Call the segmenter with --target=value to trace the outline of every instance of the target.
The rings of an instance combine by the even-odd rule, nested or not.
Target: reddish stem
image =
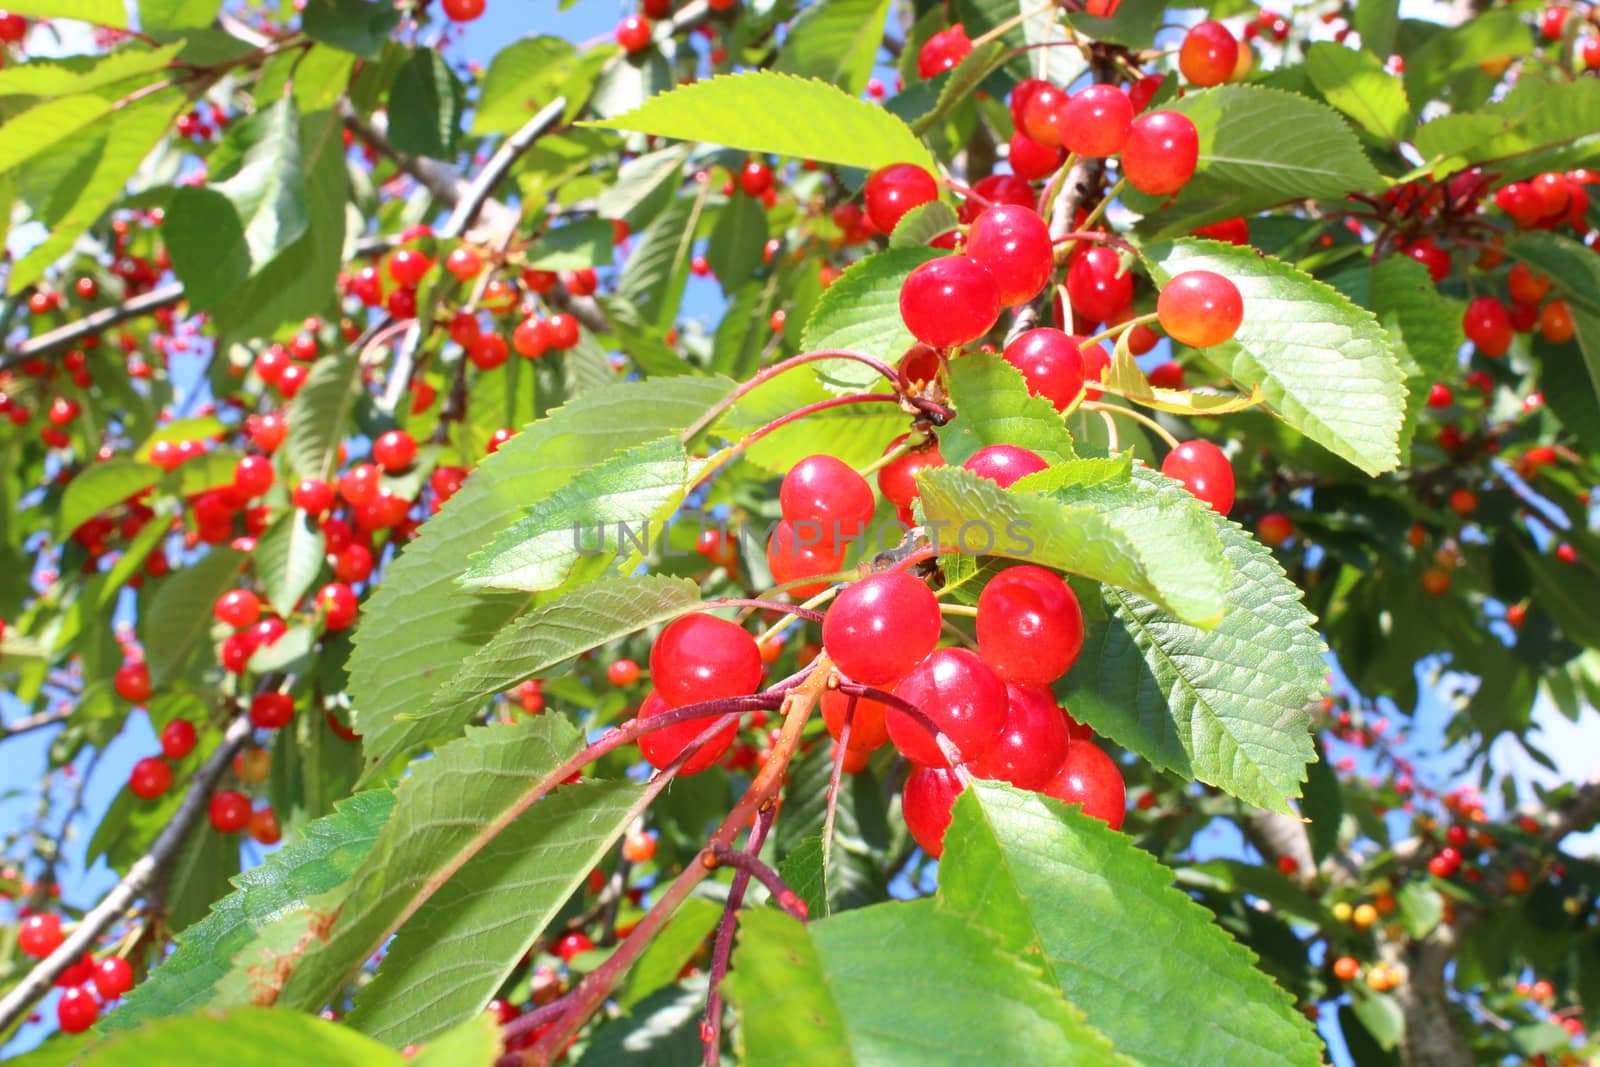
[[[876,358],[850,350],[827,349],[800,354],[772,365],[759,372],[710,409],[681,435],[681,440],[686,444],[713,423],[740,399],[771,379],[792,368],[813,362],[831,359],[842,359],[855,361],[871,367],[894,384],[898,384],[899,377],[894,369]]]
[[[717,930],[710,973],[705,1020],[700,1033],[704,1044],[703,1063],[708,1067],[717,1067],[720,1061],[720,1047],[723,1006],[720,983],[726,976],[731,959],[737,912],[742,905],[752,872],[740,867],[734,878]],[[758,854],[776,817],[776,806],[765,810],[758,810],[746,844],[746,852],[734,854],[754,858]],[[711,852],[716,863],[725,863],[719,852]]]

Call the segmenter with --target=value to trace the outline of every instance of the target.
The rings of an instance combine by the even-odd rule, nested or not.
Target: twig
[[[556,97],[502,143],[495,153],[467,186],[440,235],[449,238],[458,237],[467,232],[490,199],[494,190],[516,162],[532,147],[535,141],[553,128],[564,113],[567,103],[565,97]]]
[[[711,867],[726,866],[735,868],[741,875],[752,876],[761,882],[769,891],[777,905],[796,918],[803,919],[809,917],[806,906],[775,870],[763,862],[750,850],[741,851],[725,846],[711,846],[704,852],[702,862],[709,863]]]
[[[70,717],[73,710],[69,707],[36,714],[9,724],[0,725],[0,742],[42,728],[61,723]]]
[[[871,356],[849,350],[830,349],[803,353],[779,362],[763,369],[711,408],[683,432],[680,439],[686,444],[711,425],[736,403],[755,389],[786,371],[808,363],[830,359],[842,359],[856,361],[875,369],[892,383],[898,383],[898,375],[893,368]]]
[[[732,861],[730,855],[760,863],[756,858],[776,816],[776,807],[758,811],[743,852],[708,849],[705,855],[713,864],[733,866],[737,869],[717,928],[710,971],[705,1018],[701,1031],[701,1038],[704,1045],[703,1062],[707,1067],[719,1067],[721,1034],[724,1003],[719,984],[726,976],[730,963],[738,911],[742,905],[753,871]]]
[[[28,359],[53,354],[71,347],[76,342],[121,322],[176,304],[183,299],[184,289],[181,283],[172,282],[118,304],[97,310],[76,321],[30,338],[0,359],[0,370],[9,369]]]

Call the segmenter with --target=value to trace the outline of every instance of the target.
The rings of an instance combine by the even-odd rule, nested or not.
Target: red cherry
[[[640,15],[629,15],[621,20],[615,31],[615,38],[618,44],[626,53],[634,54],[649,46],[652,39],[652,31],[650,21]]]
[[[1463,328],[1467,337],[1485,357],[1497,358],[1504,355],[1510,347],[1514,334],[1509,314],[1503,304],[1494,297],[1479,297],[1469,303],[1463,317]]]
[[[123,699],[133,703],[141,703],[148,700],[152,692],[150,673],[147,665],[142,661],[129,661],[119,667],[113,678],[114,689]]]
[[[1038,211],[1037,197],[1029,183],[1016,175],[1006,174],[992,174],[976,182],[973,187],[973,195],[963,202],[958,212],[958,218],[963,223],[971,223],[984,211],[991,207],[1006,204]]]
[[[564,313],[558,313],[545,320],[546,333],[551,348],[562,351],[575,347],[580,339],[579,323],[574,316]]]
[[[291,494],[291,502],[297,508],[311,515],[321,514],[329,510],[335,502],[335,491],[328,483],[319,479],[306,478],[300,481]]]
[[[772,188],[774,177],[771,168],[759,160],[750,160],[744,166],[739,175],[740,187],[745,194],[752,197],[760,197]]]
[[[979,760],[998,740],[1006,716],[1007,700],[1004,683],[974,652],[959,648],[938,649],[919,662],[895,687],[894,694],[917,708],[954,743],[964,761]],[[891,707],[885,717],[890,737],[905,757],[926,766],[948,767],[945,756],[925,726],[898,708]]]
[[[401,287],[412,287],[418,284],[432,266],[430,258],[418,250],[403,248],[394,252],[388,260],[387,269],[390,276]]]
[[[1134,119],[1134,107],[1126,93],[1116,86],[1099,84],[1086,87],[1068,100],[1062,109],[1061,126],[1064,132],[1064,144],[1069,151],[1086,158],[1101,158],[1114,155],[1122,150],[1128,138]]]
[[[1043,686],[1007,684],[1006,688],[1008,699],[1007,717],[999,739],[987,753],[971,767],[973,774],[983,778],[1006,781],[1022,789],[1037,790],[1050,781],[1066,758],[1069,741],[1067,722],[1050,691]]]
[[[134,985],[132,965],[126,960],[120,957],[112,956],[101,960],[95,966],[93,980],[96,989],[101,996],[107,999],[117,999],[130,990]]]
[[[937,859],[942,855],[944,836],[950,824],[953,806],[965,786],[956,772],[950,769],[914,766],[908,775],[902,791],[902,813],[909,831],[916,842],[929,857]]]
[[[246,828],[252,812],[250,800],[243,794],[233,790],[220,790],[211,797],[209,807],[209,817],[212,827],[221,833],[235,833]]]
[[[1020,130],[1012,135],[1008,147],[1007,158],[1014,173],[1026,181],[1040,180],[1054,173],[1063,163],[1065,156],[1065,148],[1047,146],[1035,141]]]
[[[214,614],[218,621],[230,627],[239,628],[252,625],[259,619],[261,607],[259,599],[251,590],[235,589],[224,593],[214,604]]]
[[[635,661],[628,659],[618,659],[607,666],[607,679],[613,686],[622,687],[630,686],[637,682],[641,674],[639,666]]]
[[[1288,541],[1294,534],[1294,528],[1291,520],[1286,515],[1274,512],[1263,515],[1257,523],[1257,536],[1262,543],[1270,547],[1276,547]]]
[[[938,198],[938,187],[933,175],[923,168],[912,163],[899,163],[886,166],[872,173],[867,179],[864,190],[864,203],[868,219],[880,233],[890,234],[906,212]]]
[[[981,264],[966,255],[951,255],[927,262],[914,269],[904,281],[899,297],[900,311],[905,325],[918,340],[937,348],[951,348],[976,340],[994,325],[1000,313],[1000,291],[995,279]]]
[[[58,1024],[62,1032],[75,1034],[87,1031],[94,1023],[100,1014],[100,1004],[93,994],[80,986],[65,989],[57,1005]]]
[[[1063,144],[1063,110],[1068,101],[1068,93],[1046,82],[1041,84],[1030,93],[1021,108],[1021,129],[1029,138],[1047,147],[1057,147]]]
[[[1180,273],[1171,279],[1158,296],[1157,311],[1162,329],[1176,340],[1196,348],[1208,347],[1225,342],[1233,337],[1243,320],[1243,302],[1237,287],[1227,278],[1210,271],[1196,270]]]
[[[334,574],[339,581],[350,585],[361,584],[370,576],[374,563],[371,550],[361,543],[351,543],[338,552],[334,560]]]
[[[763,670],[759,649],[753,636],[734,623],[707,614],[695,613],[676,619],[665,627],[652,646],[649,660],[653,682],[660,697],[673,707],[753,693],[760,682]]]
[[[565,962],[569,962],[579,954],[593,950],[595,945],[587,936],[580,932],[572,932],[563,936],[556,944],[553,953]]]
[[[973,46],[961,23],[957,23],[948,29],[934,34],[924,43],[918,54],[917,60],[919,77],[923,79],[933,78],[940,73],[953,69],[971,52]]]
[[[27,20],[23,16],[4,12],[0,12],[0,42],[11,44],[19,44],[24,40],[28,26]]]
[[[1066,282],[1067,296],[1075,313],[1092,322],[1108,322],[1132,303],[1134,278],[1124,266],[1119,255],[1114,249],[1101,245],[1087,248],[1073,256],[1068,268]]]
[[[945,465],[944,460],[939,451],[937,441],[931,441],[927,445],[904,455],[885,465],[878,473],[878,486],[885,499],[899,507],[908,507],[917,494],[916,476],[923,470]],[[895,440],[884,450],[887,452],[899,446],[905,439],[903,435]]]
[[[291,722],[294,714],[294,702],[292,697],[286,693],[269,691],[258,694],[253,698],[249,711],[251,723],[257,728],[270,730],[281,728]]]
[[[1063,411],[1076,400],[1084,385],[1084,365],[1080,345],[1082,339],[1053,328],[1041,327],[1024,332],[1006,346],[1002,357],[1022,373],[1030,393],[1045,397],[1059,411]]]
[[[1066,759],[1042,792],[1068,804],[1082,804],[1084,814],[1103,820],[1114,830],[1121,829],[1126,813],[1126,792],[1123,777],[1115,762],[1101,749],[1090,741],[1075,739],[1069,743]]]
[[[1195,237],[1204,237],[1240,246],[1249,244],[1249,229],[1248,220],[1242,217],[1236,217],[1196,228],[1193,232]]]
[[[474,278],[482,271],[482,259],[470,249],[465,247],[456,247],[446,258],[445,269],[459,281],[465,282]]]
[[[843,563],[842,555],[825,543],[821,527],[807,526],[797,527],[785,520],[777,524],[767,546],[767,561],[774,581],[780,585],[788,585],[795,580],[830,574],[840,570]],[[789,591],[795,598],[807,598],[827,588],[826,581],[790,586]]]
[[[822,630],[824,648],[838,669],[853,680],[868,685],[885,685],[901,678],[936,647],[941,629],[941,617],[937,598],[924,582],[904,572],[886,572],[865,577],[847,587],[827,612]]]
[[[523,357],[529,359],[537,359],[551,346],[544,319],[528,318],[514,329],[512,337],[512,347]]]
[[[374,441],[372,452],[374,460],[388,473],[398,473],[410,467],[415,457],[417,449],[416,442],[409,433],[399,430],[392,430],[381,435]]]
[[[694,719],[642,735],[639,740],[642,756],[657,769],[664,769],[677,759],[683,750],[711,726],[713,719],[709,718]],[[691,775],[705,771],[717,763],[732,745],[737,735],[738,723],[732,723],[712,736],[681,768],[679,775]],[[668,712],[672,708],[653,690],[645,699],[639,711],[639,719],[645,719]]]
[[[1177,192],[1192,177],[1198,162],[1199,143],[1197,131],[1192,121],[1181,113],[1163,110],[1143,115],[1134,121],[1121,155],[1124,174],[1131,185],[1146,194],[1162,196]]]
[[[23,919],[17,937],[18,948],[26,955],[34,958],[43,959],[54,953],[64,941],[60,916],[53,913],[38,913]]]
[[[976,451],[962,467],[980,477],[993,481],[1002,488],[1008,488],[1024,476],[1046,469],[1048,465],[1045,460],[1029,450],[1010,445],[992,445]]]
[[[322,611],[326,628],[330,631],[340,631],[346,629],[354,623],[358,612],[358,600],[350,586],[341,582],[333,582],[325,585],[318,591],[315,601],[318,608]]]
[[[1037,566],[1023,565],[1004,570],[986,585],[978,600],[976,628],[980,656],[1006,681],[1034,685],[1049,685],[1065,674],[1076,661],[1084,640],[1084,622],[1079,602],[1070,587],[1060,576]]]
[[[1452,258],[1450,253],[1441,248],[1431,239],[1425,238],[1406,245],[1403,251],[1405,255],[1423,264],[1427,269],[1432,280],[1437,283],[1449,275],[1452,268]]]
[[[967,238],[966,254],[987,269],[999,289],[1000,304],[1005,307],[1014,307],[1032,300],[1048,284],[1054,264],[1052,243],[1048,227],[1033,210],[1013,205],[1000,205],[984,211],[973,224]]]
[[[1231,510],[1235,496],[1235,483],[1232,468],[1225,455],[1215,445],[1203,440],[1191,440],[1182,443],[1170,451],[1163,461],[1161,470],[1163,474],[1180,482],[1194,495],[1224,516]]]
[[[780,490],[780,507],[785,520],[807,534],[820,533],[822,542],[831,554],[847,543],[860,537],[875,508],[873,493],[865,479],[846,464],[832,456],[819,454],[808,457],[795,465],[783,479]]]
[[[853,699],[854,710],[850,717],[851,725],[848,747],[850,751],[869,752],[881,747],[888,739],[886,720],[888,705],[863,697],[854,697],[837,690],[826,690],[821,699],[823,718],[829,733],[836,741],[841,737],[845,720]]]
[[[441,6],[446,17],[456,22],[466,22],[474,20],[481,16],[486,8],[486,0],[442,0]]]
[[[160,733],[160,742],[165,759],[176,761],[185,758],[193,749],[197,741],[197,730],[193,723],[186,719],[175,719],[167,724]],[[170,781],[170,770],[167,775]]]
[[[352,506],[359,507],[370,504],[376,500],[382,488],[380,471],[375,464],[365,463],[354,466],[339,478],[338,489],[339,495]]]
[[[1537,304],[1545,298],[1551,286],[1551,278],[1535,273],[1523,263],[1517,263],[1512,266],[1507,275],[1507,288],[1514,301],[1527,304]]]
[[[1215,21],[1206,21],[1193,26],[1186,35],[1179,52],[1179,67],[1185,78],[1196,86],[1207,87],[1221,84],[1230,78],[1239,60],[1239,43],[1224,25]]]
[[[505,338],[496,333],[489,333],[481,336],[467,349],[467,357],[478,369],[486,371],[494,369],[504,364],[509,357],[510,351]]]
[[[275,813],[271,807],[263,807],[252,812],[247,829],[253,839],[261,844],[269,846],[277,844],[283,835]]]
[[[1453,392],[1450,387],[1442,383],[1433,383],[1430,387],[1427,399],[1427,407],[1436,409],[1449,407],[1453,402]]]

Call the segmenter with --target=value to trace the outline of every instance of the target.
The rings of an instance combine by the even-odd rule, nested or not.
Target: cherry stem
[[[709,862],[713,868],[721,866],[732,867],[741,874],[758,880],[771,893],[775,903],[792,917],[805,921],[808,917],[808,910],[806,906],[775,870],[759,859],[754,848],[741,851],[730,847],[713,845],[704,850],[702,862]],[[730,907],[733,900],[730,894]]]
[[[798,607],[802,611],[815,608],[825,603],[835,595],[837,590],[833,585],[808,599]],[[792,619],[782,619],[775,623],[756,638],[758,645],[763,644],[772,639],[780,632],[792,624]],[[823,615],[819,612],[809,611],[807,615],[801,616],[809,619],[811,615],[816,615],[815,621],[821,621]]]
[[[850,695],[844,718],[837,741],[826,799],[825,815],[822,837],[823,854],[822,869],[828,871],[831,858],[831,846],[836,818],[837,804],[844,763],[847,753],[859,697]],[[823,893],[824,907],[827,911],[827,888],[824,884]]]
[[[699,472],[691,489],[696,488],[717,471],[764,437],[787,425],[813,414],[834,408],[854,404],[890,402],[898,404],[902,398],[894,394],[878,393],[862,393],[826,399],[795,409],[755,430],[737,442],[722,449],[708,459],[705,467]]]
[[[738,911],[742,905],[753,872],[728,860],[718,852],[708,849],[702,856],[702,862],[712,866],[727,865],[737,868],[717,930],[709,979],[705,1020],[702,1031],[704,1046],[703,1063],[708,1067],[715,1067],[719,1064],[723,1000],[720,987],[730,964]],[[758,809],[747,840],[745,852],[721,851],[759,863],[757,856],[776,817],[776,805],[766,809]]]
[[[1078,241],[1084,241],[1095,242],[1115,246],[1131,254],[1137,255],[1137,251],[1132,244],[1120,236],[1107,232],[1095,230],[1080,230],[1066,233],[1054,239],[1052,244],[1057,246],[1073,244]]]
[[[942,614],[948,616],[952,615],[977,618],[978,610],[975,606],[941,603],[940,610]]]
[[[823,613],[811,610],[806,605],[794,605],[754,598],[720,598],[705,602],[696,609],[718,607],[744,607],[783,613],[817,623],[823,622]]]
[[[928,715],[916,706],[893,693],[851,682],[840,682],[838,690],[848,695],[864,697],[895,708],[908,715],[934,739],[950,765],[954,767],[964,762],[954,744],[938,727]]]
[[[1056,5],[1052,2],[1024,11],[1001,23],[971,41],[971,48],[976,49],[1003,36],[1007,32],[1021,25],[1031,18],[1052,11]]]
[[[1158,313],[1152,312],[1129,319],[1124,322],[1111,327],[1083,340],[1080,344],[1080,348],[1099,343],[1119,337],[1136,326],[1156,321],[1160,318]]]
[[[1127,417],[1143,425],[1155,433],[1171,448],[1177,448],[1179,443],[1175,436],[1153,419],[1133,409],[1086,400],[1081,406],[1084,410],[1099,411],[1107,415],[1115,415]]]
[[[898,459],[906,455],[925,444],[927,440],[926,436],[920,433],[914,432],[907,435],[904,440],[871,463],[856,470],[861,477],[866,478]]]
[[[1113,200],[1120,194],[1127,184],[1127,179],[1122,177],[1106,192],[1100,201],[1083,221],[1081,225],[1086,228],[1092,227],[1104,214]]]
[[[761,385],[786,371],[805,364],[830,359],[852,360],[871,367],[895,385],[899,382],[899,375],[892,367],[868,355],[850,350],[828,349],[800,354],[765,368],[712,407],[683,432],[680,439],[686,444],[713,423],[739,400]]]

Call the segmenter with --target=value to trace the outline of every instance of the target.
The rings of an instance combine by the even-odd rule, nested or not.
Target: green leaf
[[[323,357],[313,364],[306,381],[289,405],[287,434],[284,447],[290,470],[298,477],[330,481],[337,468],[339,446],[349,432],[355,397],[360,389],[360,352],[352,348],[331,356]]]
[[[298,838],[270,854],[263,863],[234,878],[235,891],[216,902],[208,917],[177,936],[177,949],[128,995],[124,1004],[100,1023],[101,1032],[116,1032],[153,1018],[187,1013],[213,1004],[215,984],[230,971],[232,956],[249,943],[255,932],[279,917],[304,908],[306,899],[345,887],[391,813],[395,797],[387,788],[360,792],[338,804],[334,813],[306,825]]]
[[[1199,136],[1199,159],[1196,172],[1170,205],[1162,205],[1145,226],[1152,240],[1184,233],[1198,226],[1287,202],[1308,199],[1343,199],[1347,192],[1380,188],[1383,182],[1345,121],[1330,108],[1304,96],[1253,85],[1231,85],[1191,93],[1167,102],[1165,108],[1186,114],[1195,123]],[[1148,212],[1162,202],[1139,194],[1129,199]]]
[[[883,36],[889,5],[888,0],[824,0],[802,8],[799,16],[790,24],[774,68],[778,72],[833,83],[852,96],[858,96],[866,89]]]
[[[864,257],[849,267],[824,291],[805,327],[800,347],[805,350],[842,349],[863,353],[895,366],[916,340],[902,321],[899,311],[899,292],[906,277],[916,266],[947,254],[937,249],[923,248],[895,248]],[[816,364],[818,374],[841,392],[855,392],[884,380],[873,369],[855,361],[829,361]]]
[[[1486,11],[1434,35],[1424,44],[1406,56],[1405,85],[1409,99],[1420,103],[1432,100],[1442,87],[1458,73],[1470,70],[1487,61],[1529,54],[1534,48],[1533,37],[1520,12],[1505,7]]]
[[[1530,78],[1526,87],[1480,109],[1444,115],[1420,127],[1414,143],[1435,174],[1445,175],[1477,162],[1493,162],[1492,171],[1506,181],[1530,177],[1548,170],[1565,170],[1600,157],[1600,82],[1588,78],[1552,83]]]
[[[233,549],[216,547],[203,557],[179,569],[163,580],[146,616],[141,618],[139,629],[154,686],[158,688],[179,675],[196,648],[209,633],[212,623],[212,609],[217,597],[238,583],[247,556]]]
[[[10,117],[0,129],[0,174],[5,174],[51,147],[90,126],[110,113],[113,102],[96,95],[84,94],[61,97],[41,103]]]
[[[1359,35],[1363,49],[1382,59],[1392,54],[1396,34],[1399,24],[1399,0],[1357,0],[1352,20],[1353,27]]]
[[[267,267],[305,234],[309,224],[306,201],[306,179],[302,168],[299,113],[292,96],[284,96],[229,128],[226,148],[230,153],[227,165],[213,167],[212,181],[204,187],[179,188],[169,200],[166,237],[175,270],[185,285],[185,295],[198,310],[210,310]]]
[[[322,567],[324,558],[324,539],[320,527],[300,509],[290,509],[273,522],[257,539],[254,555],[254,570],[273,609],[281,617],[288,618],[296,611],[302,598],[311,587]]]
[[[230,880],[240,870],[240,851],[238,837],[220,832],[206,822],[197,827],[183,845],[173,863],[165,907],[165,921],[170,931],[181,932],[205,917],[212,903],[228,893]]]
[[[159,1020],[139,1029],[126,1032],[97,1045],[79,1060],[79,1067],[127,1067],[132,1064],[162,1064],[168,1067],[213,1067],[222,1062],[234,1067],[280,1067],[287,1063],[315,1064],[319,1067],[404,1067],[408,1062],[397,1053],[348,1028],[313,1015],[258,1008],[240,1008],[223,1015],[206,1014]]]
[[[1085,1067],[1128,1064],[1040,974],[1035,963],[1005,951],[986,930],[925,901],[879,905],[804,925],[770,908],[742,912],[733,972],[724,984],[740,1011],[745,1062],[809,1067],[912,1063],[932,1067],[994,1063],[1054,1063]]]
[[[1224,275],[1237,286],[1244,300],[1244,321],[1231,341],[1201,351],[1202,357],[1244,393],[1260,387],[1270,410],[1288,425],[1373,476],[1397,467],[1406,393],[1399,361],[1385,332],[1372,315],[1329,286],[1259,251],[1211,241],[1184,240],[1151,252],[1165,278],[1188,270],[1209,270]]]
[[[1232,574],[1220,623],[1208,632],[1179,621],[1146,599],[1118,589],[1101,590],[1110,618],[1090,631],[1069,679],[1068,702],[1074,716],[1160,768],[1204,781],[1258,806],[1289,814],[1286,798],[1297,796],[1314,752],[1309,728],[1311,704],[1326,688],[1322,643],[1294,585],[1286,577],[1271,552],[1250,538],[1237,524],[1205,509]],[[1174,483],[1141,469],[1135,480],[1156,487],[1162,497],[1185,493]]]
[[[702,602],[696,584],[687,579],[647,575],[636,578],[611,577],[586,583],[516,619],[463,661],[458,671],[433,696],[432,707],[441,710],[508,691],[526,679],[544,676],[580,655],[648,627],[667,622],[694,609]]]
[[[635,230],[652,218],[670,201],[682,180],[683,166],[689,155],[689,146],[674,145],[638,157],[623,163],[617,173],[615,181],[604,188],[596,198],[597,211],[603,219],[625,219]]]
[[[480,1013],[434,1039],[407,1061],[407,1067],[489,1067],[500,1057],[504,1045],[499,1026],[493,1014]]]
[[[1505,243],[1506,254],[1549,278],[1558,292],[1570,302],[1580,304],[1600,315],[1600,258],[1580,242],[1558,234],[1541,231],[1526,231],[1512,236]]]
[[[86,93],[162,69],[178,54],[179,45],[170,45],[157,48],[127,47],[103,56],[74,56],[46,59],[34,59],[0,69],[0,96],[60,96],[72,93]]]
[[[824,850],[821,835],[825,827],[828,804],[827,794],[835,760],[829,746],[818,746],[792,765],[784,815],[777,825],[774,837],[785,874],[796,873],[812,885],[813,917],[822,917],[834,911],[858,908],[888,899],[889,887],[885,870],[889,865],[891,833],[884,787],[877,775],[867,772],[842,777],[835,812],[832,846]]]
[[[1053,799],[976,779],[958,799],[939,870],[940,896],[969,921],[994,929],[1007,949],[1037,961],[1048,980],[1124,1053],[1151,1067],[1190,1067],[1195,1064],[1320,1065],[1322,1045],[1314,1029],[1289,996],[1254,967],[1254,957],[1213,922],[1210,913],[1171,885],[1171,872],[1127,837]]]
[[[380,0],[308,0],[301,15],[302,30],[312,39],[353,53],[367,60],[379,60],[391,33],[402,16],[398,9]]]
[[[127,8],[123,0],[16,0],[7,4],[6,11],[10,13],[49,19],[71,19],[119,29],[128,29]]]
[[[187,31],[207,28],[213,23],[222,6],[222,0],[138,0],[140,28],[147,34],[163,40],[175,38]]]
[[[527,250],[527,267],[545,270],[570,270],[609,264],[612,259],[614,229],[607,219],[586,219],[552,228]]]
[[[1004,489],[961,468],[939,467],[924,472],[918,480],[924,524],[947,550],[959,547],[965,554],[1007,557],[1081,575],[1156,600],[1195,625],[1214,626],[1223,618],[1228,587],[1228,567],[1217,535],[1206,515],[1215,514],[1195,499],[1153,480],[1066,487],[1047,494]]]
[[[395,147],[403,153],[449,160],[456,154],[461,116],[465,107],[465,90],[437,47],[417,48],[396,73],[389,97],[389,136]]]
[[[935,200],[916,207],[907,212],[896,225],[889,242],[891,248],[925,247],[935,238],[957,227],[959,220],[954,210],[943,201]]]
[[[949,396],[960,417],[941,431],[940,450],[948,464],[961,465],[981,448],[996,444],[1009,444],[1032,450],[1053,465],[1075,457],[1072,437],[1060,413],[1046,398],[1030,395],[1022,373],[996,353],[971,352],[949,362]]]
[[[629,971],[624,985],[617,998],[619,1003],[630,1009],[644,1000],[651,994],[673,983],[698,953],[717,924],[723,911],[722,907],[706,899],[691,897],[675,911],[665,928],[659,933]]]
[[[712,230],[706,249],[706,259],[725,294],[731,294],[742,286],[760,266],[768,233],[767,215],[762,203],[756,198],[736,193],[722,209]]]
[[[866,102],[824,82],[764,71],[721,75],[654,96],[629,112],[587,124],[686,140],[706,142],[739,149],[870,170],[896,162],[911,162],[933,171],[935,165],[929,152],[906,125],[882,108]]]
[[[677,435],[671,435],[619,454],[581,474],[542,501],[534,505],[472,558],[461,583],[472,590],[488,588],[537,592],[558,587],[576,563],[587,557],[622,559],[628,543],[625,525],[647,537],[669,516],[690,486],[690,464]]]
[[[426,720],[413,719],[431,705],[434,692],[528,603],[526,596],[464,596],[456,582],[472,552],[483,546],[527,507],[546,498],[584,470],[621,451],[686,427],[733,388],[727,379],[683,376],[615,386],[591,393],[528,427],[483,461],[463,486],[392,563],[363,611],[349,665],[351,694],[370,767],[380,767],[412,745],[453,734],[467,720],[469,701],[438,709]]]
[[[701,1060],[704,1048],[699,1036],[699,1025],[705,1014],[706,982],[702,980],[662,988],[634,1005],[629,1015],[606,1022],[586,1045],[581,1062],[589,1067],[685,1067]]]
[[[1164,0],[1124,0],[1116,6],[1112,16],[1105,18],[1082,15],[1074,16],[1071,21],[1076,28],[1096,39],[1120,44],[1135,49],[1150,47],[1154,41],[1154,35],[1165,6]]]
[[[572,43],[559,37],[540,35],[519,39],[496,53],[483,80],[471,127],[473,135],[513,132],[524,124],[541,107],[549,103],[570,71],[576,50]]]
[[[1382,60],[1368,51],[1360,51],[1330,42],[1318,42],[1311,45],[1306,54],[1306,71],[1312,82],[1327,101],[1370,133],[1384,141],[1397,142],[1408,137],[1412,128],[1411,110],[1402,81],[1385,70]]]
[[[453,1025],[479,1015],[565,903],[641,812],[646,787],[626,782],[591,781],[561,789],[506,828],[471,859],[407,921],[388,948],[375,976],[363,989],[348,1019],[349,1025],[392,1046],[426,1042]]]
[[[1442,920],[1444,913],[1444,900],[1439,892],[1423,883],[1414,881],[1403,884],[1395,895],[1400,921],[1412,938],[1419,941],[1427,936]]]
[[[280,959],[273,983],[279,986],[278,1006],[317,1011],[375,952],[449,880],[524,813],[538,796],[558,783],[549,779],[563,761],[581,749],[582,737],[561,717],[547,714],[533,720],[477,728],[412,765],[406,778],[395,789],[395,810],[356,876],[350,892],[332,903],[331,917],[316,919],[318,929],[327,931],[325,938],[313,938],[291,959]],[[322,905],[319,898],[307,903],[309,916],[316,916]]]
[[[916,118],[910,128],[919,135],[925,135],[968,99],[988,77],[1004,65],[1013,53],[1003,40],[993,40],[973,49],[944,79],[934,106]]]
[[[771,432],[746,449],[741,458],[780,476],[803,458],[820,453],[831,455],[853,467],[862,467],[879,458],[891,440],[906,432],[906,415],[897,405],[881,403],[847,405],[818,412]],[[774,377],[743,396],[712,429],[714,435],[734,442],[770,422],[804,406],[828,399],[834,394],[814,375],[803,370]]]
[[[89,465],[74,476],[62,496],[59,512],[58,530],[68,535],[94,516],[157,484],[165,474],[159,466],[123,457],[116,457],[108,461]]]
[[[1399,1006],[1391,997],[1371,991],[1364,983],[1352,984],[1352,1006],[1355,1016],[1382,1049],[1389,1050],[1397,1048],[1405,1033],[1405,1019]]]
[[[645,232],[624,267],[618,285],[618,295],[634,304],[643,318],[664,330],[672,326],[678,313],[689,272],[690,253],[709,192],[707,183],[697,195],[678,198],[658,216]]]
[[[1308,830],[1313,854],[1319,863],[1335,853],[1338,847],[1340,830],[1344,810],[1342,788],[1327,759],[1319,740],[1314,737],[1315,759],[1307,766],[1307,778],[1300,807],[1303,815],[1309,822]]]

